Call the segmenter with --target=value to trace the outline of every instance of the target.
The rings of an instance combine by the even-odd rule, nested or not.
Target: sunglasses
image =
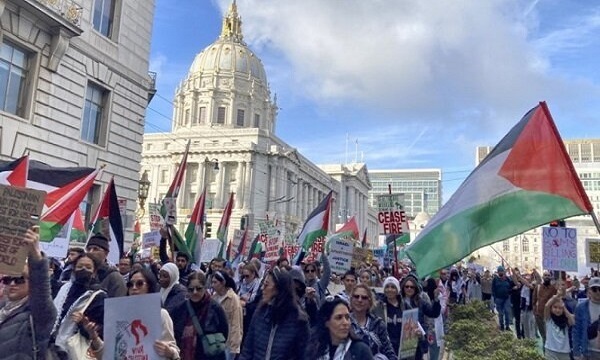
[[[357,300],[369,300],[369,296],[365,295],[361,295],[356,294],[352,296],[354,297],[353,298]]]
[[[314,273],[317,271],[314,269],[307,269],[303,271],[306,273]]]
[[[598,287],[591,287],[590,290],[595,293],[598,292],[600,292],[600,288]]]
[[[192,293],[196,292],[200,292],[205,288],[201,286],[197,286],[195,287],[188,287],[188,292]]]
[[[131,287],[140,288],[146,284],[146,281],[142,280],[137,280],[135,281],[128,281],[126,284],[128,288],[133,288]]]
[[[25,283],[26,281],[25,277],[23,276],[18,277],[4,276],[1,280],[2,284],[7,285],[9,285],[13,283],[13,281],[15,285],[21,285]]]
[[[407,289],[414,289],[417,287],[410,285],[405,285],[404,288]]]

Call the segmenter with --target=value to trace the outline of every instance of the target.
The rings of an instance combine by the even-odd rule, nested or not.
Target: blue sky
[[[547,102],[563,139],[600,138],[600,4],[594,1],[576,0],[523,1],[517,0],[436,2],[417,0],[237,0],[238,10],[242,17],[244,40],[264,63],[272,95],[276,93],[280,109],[277,124],[277,135],[316,164],[354,162],[358,141],[358,160],[363,160],[370,169],[421,168],[441,168],[443,172],[443,191],[445,201],[474,167],[475,147],[479,145],[495,145],[525,112],[542,100]],[[177,84],[184,78],[195,56],[219,36],[222,17],[231,0],[156,0],[150,71],[158,71],[157,94],[147,109],[146,132],[169,132],[171,128],[172,102]],[[346,152],[347,137],[351,142]]]

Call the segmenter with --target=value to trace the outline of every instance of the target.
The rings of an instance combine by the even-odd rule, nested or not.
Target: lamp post
[[[142,175],[141,179],[139,180],[138,187],[138,201],[139,205],[138,214],[138,218],[144,217],[145,211],[145,202],[148,197],[149,188],[151,184],[148,178],[147,169]]]

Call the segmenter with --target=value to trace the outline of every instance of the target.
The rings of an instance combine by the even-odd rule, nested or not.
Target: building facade
[[[0,5],[1,41],[0,62],[0,158],[7,160],[18,158],[29,152],[31,158],[55,166],[81,166],[97,168],[106,164],[105,170],[88,198],[88,204],[97,203],[108,181],[114,175],[118,195],[127,201],[127,219],[131,220],[136,209],[139,169],[146,108],[154,90],[154,80],[148,73],[151,35],[154,13],[154,0],[135,2],[119,0],[58,1],[42,0],[1,0]],[[126,228],[130,240],[133,222],[128,220]],[[88,214],[93,210],[88,206]]]
[[[151,183],[149,199],[159,202],[166,194],[186,145],[190,143],[187,171],[177,203],[178,209],[177,225],[182,230],[187,224],[195,202],[205,187],[207,192],[207,222],[213,224],[213,238],[230,194],[234,193],[234,203],[229,231],[230,235],[243,224],[255,230],[259,221],[275,217],[284,224],[287,237],[298,233],[308,215],[332,189],[334,193],[332,214],[339,212],[341,194],[356,194],[348,210],[354,213],[367,211],[366,190],[369,185],[365,167],[351,165],[355,174],[336,178],[310,161],[276,135],[277,101],[271,94],[262,62],[243,41],[242,22],[234,1],[224,17],[220,36],[195,57],[186,76],[177,88],[174,103],[172,133],[144,134],[141,172],[147,171]],[[332,215],[330,227],[332,231],[336,221]]]
[[[480,258],[480,262],[488,267],[493,268],[502,262],[502,257],[511,265],[527,270],[543,268],[542,239],[542,227],[538,227],[521,234],[480,250],[475,255]],[[565,148],[573,163],[574,167],[593,206],[596,216],[600,216],[600,139],[576,139],[564,141]],[[566,219],[566,226],[577,229],[578,268],[580,274],[588,273],[591,266],[597,267],[597,264],[586,264],[586,238],[600,238],[591,216],[584,215]],[[481,146],[476,148],[476,164],[480,163],[491,151],[493,147]]]
[[[408,216],[413,219],[420,213],[424,212],[432,216],[440,209],[442,200],[442,174],[441,169],[404,169],[402,170],[370,170],[369,172],[372,188],[369,194],[369,199],[371,207],[377,207],[376,200],[376,195],[383,194],[388,194],[391,185],[391,193],[395,193],[403,194],[404,200],[402,204]]]

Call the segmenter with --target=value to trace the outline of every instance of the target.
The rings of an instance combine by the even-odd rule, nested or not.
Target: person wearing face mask
[[[89,336],[82,323],[84,320],[94,322],[98,327],[98,333],[102,335],[102,329],[104,318],[104,300],[108,297],[106,292],[101,289],[96,277],[97,271],[100,265],[98,261],[86,254],[78,256],[74,263],[74,270],[70,281],[62,287],[54,300],[54,304],[57,311],[58,316],[52,330],[51,337],[51,342],[55,347],[56,352],[61,356],[66,356],[66,343],[69,337],[74,333],[77,327],[83,336]],[[93,299],[82,314],[81,310],[88,303],[93,295]]]
[[[557,291],[556,287],[551,284],[551,276],[549,272],[544,272],[542,279],[543,282],[534,287],[532,298],[534,316],[536,321],[537,328],[542,338],[544,345],[546,340],[546,326],[545,322],[544,313],[545,306],[549,299],[556,295]]]

